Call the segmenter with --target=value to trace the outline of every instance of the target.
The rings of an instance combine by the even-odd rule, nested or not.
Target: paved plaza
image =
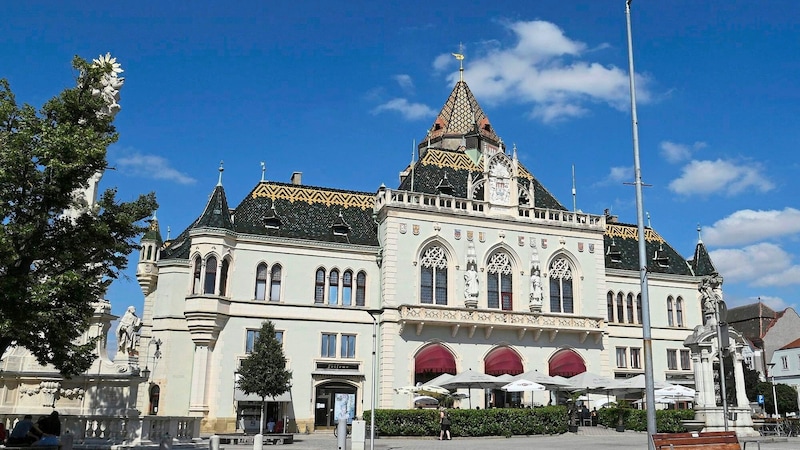
[[[515,449],[592,450],[647,449],[647,434],[643,432],[634,432],[628,431],[621,433],[598,427],[599,428],[583,429],[578,433],[568,433],[561,435],[504,438],[500,437],[462,438],[455,437],[450,441],[440,441],[435,437],[421,438],[376,438],[374,448],[381,450],[409,450],[437,448],[457,450],[481,450],[492,448],[498,450]],[[297,434],[293,444],[286,444],[286,450],[337,449],[337,438],[331,433],[316,433],[307,435]],[[761,450],[800,450],[800,437],[763,437],[759,438]],[[222,445],[221,450],[252,450],[252,446],[242,446]],[[748,443],[747,450],[760,448],[754,443]],[[351,442],[348,438],[346,450],[352,450]],[[365,444],[365,450],[370,450],[370,444],[368,440]]]

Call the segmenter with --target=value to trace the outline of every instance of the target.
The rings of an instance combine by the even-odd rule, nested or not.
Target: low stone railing
[[[159,443],[163,438],[170,437],[173,441],[182,442],[188,442],[199,437],[200,417],[141,416],[135,417],[101,416],[77,416],[61,415],[62,434],[68,432],[73,435],[74,444],[95,443],[112,444],[126,444],[133,445],[150,442]],[[10,431],[21,416],[0,415],[0,419],[5,425]]]

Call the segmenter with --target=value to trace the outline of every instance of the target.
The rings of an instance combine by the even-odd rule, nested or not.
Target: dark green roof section
[[[483,175],[483,166],[476,164],[466,151],[432,148],[426,151],[421,160],[415,163],[410,169],[409,174],[401,182],[397,189],[434,195],[441,194],[439,188],[445,177],[453,189],[452,196],[459,198],[468,198],[468,179],[479,180]],[[535,207],[562,210],[567,210],[535,177],[528,178],[521,175],[518,179],[520,187],[527,189],[533,183]],[[527,174],[527,171],[520,162],[521,172]]]
[[[717,272],[708,252],[701,240],[696,246],[693,258],[691,262],[695,275],[702,276],[717,274]]]
[[[377,231],[373,218],[374,193],[359,192],[318,187],[296,185],[273,182],[261,182],[235,209],[235,228],[237,232],[252,234],[305,240],[373,246],[378,246]]]
[[[604,236],[605,267],[609,269],[618,269],[639,272],[639,262],[638,227],[634,225],[618,223],[606,224],[606,232]],[[646,228],[645,234],[647,265],[648,272],[692,276],[693,272],[687,261],[659,235],[652,228]]]
[[[195,222],[187,228],[175,238],[165,242],[160,253],[160,259],[162,260],[175,259],[173,260],[182,259],[188,259],[189,257],[191,245],[189,234],[191,230],[195,226]]]
[[[218,228],[230,230],[234,229],[224,190],[222,185],[217,185],[214,190],[202,214],[195,224],[195,228],[203,228],[207,227],[214,228]]]
[[[157,218],[153,217],[149,222],[148,230],[144,234],[142,238],[142,242],[147,241],[155,241],[160,246],[163,242]]]

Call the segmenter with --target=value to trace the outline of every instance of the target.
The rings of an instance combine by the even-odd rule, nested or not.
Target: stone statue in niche
[[[540,265],[538,254],[536,247],[532,247],[531,264],[530,289],[530,299],[529,306],[531,312],[541,312],[543,304],[543,290]],[[533,238],[530,242],[536,242]]]
[[[722,293],[721,286],[723,282],[723,278],[718,275],[712,275],[703,277],[698,287],[701,294],[703,308],[703,312],[705,319],[705,326],[712,327],[717,325],[716,314],[718,306],[722,301]]]
[[[464,275],[465,283],[465,299],[477,299],[479,292],[479,285],[478,274],[476,270],[474,265],[470,265],[466,271]]]

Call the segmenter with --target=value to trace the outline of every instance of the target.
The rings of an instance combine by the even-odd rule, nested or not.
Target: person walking
[[[441,408],[439,413],[440,417],[440,435],[439,440],[451,440],[451,421],[448,413],[445,408]]]

